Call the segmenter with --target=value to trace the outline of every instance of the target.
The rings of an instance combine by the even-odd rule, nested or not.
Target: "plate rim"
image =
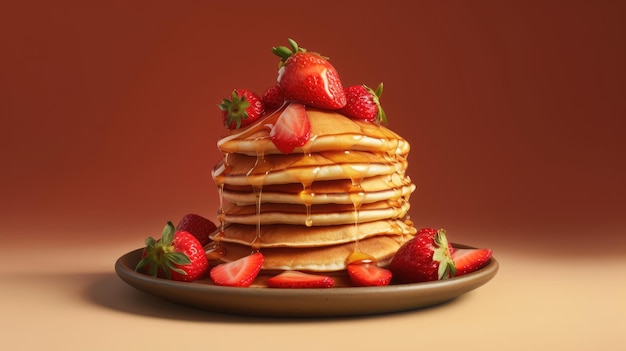
[[[180,282],[154,277],[134,271],[134,266],[139,260],[143,248],[137,248],[119,257],[115,263],[116,274],[127,284],[145,293],[167,300],[176,304],[212,312],[241,315],[275,317],[325,317],[367,315],[402,311],[434,306],[451,300],[485,284],[495,276],[499,269],[499,263],[493,255],[485,266],[475,272],[445,280],[407,284],[396,284],[387,286],[318,288],[302,289],[284,289],[261,287],[231,287],[219,286],[198,282]],[[453,243],[454,248],[474,248],[470,246]]]

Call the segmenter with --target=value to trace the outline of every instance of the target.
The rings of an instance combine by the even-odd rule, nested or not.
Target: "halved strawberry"
[[[216,285],[236,287],[247,287],[251,285],[261,269],[264,259],[263,255],[259,252],[257,252],[252,254],[230,262],[220,264],[212,268],[209,273],[212,280]]]
[[[336,69],[328,62],[328,58],[300,47],[294,40],[288,39],[290,47],[282,46],[272,48],[272,52],[281,58],[277,81],[281,91],[287,101],[295,101],[315,107],[334,110],[343,108],[346,104],[345,92]]]
[[[217,226],[213,222],[206,218],[197,214],[186,214],[180,221],[175,228],[179,231],[186,231],[190,233],[196,237],[200,242],[204,246],[211,242],[210,235],[214,233],[217,229]]]
[[[473,272],[483,267],[489,260],[492,256],[492,250],[488,249],[471,249],[457,248],[452,254],[451,256],[454,262],[456,269],[456,276],[458,276]]]
[[[373,263],[352,263],[347,266],[347,270],[351,281],[354,286],[384,286],[389,285],[392,277],[392,273],[390,270],[380,267]]]
[[[270,125],[270,138],[278,149],[284,153],[289,153],[293,151],[295,147],[303,146],[309,140],[311,125],[304,105],[297,103],[290,103],[285,109],[278,118],[274,125]]]
[[[312,274],[299,271],[285,271],[268,279],[268,286],[271,288],[329,288],[334,286],[334,279],[331,277],[323,275]]]

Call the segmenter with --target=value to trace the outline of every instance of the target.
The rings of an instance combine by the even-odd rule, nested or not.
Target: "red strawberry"
[[[343,114],[357,119],[361,119],[372,122],[375,121],[383,123],[387,123],[386,115],[380,103],[380,96],[382,95],[383,85],[381,82],[375,91],[365,85],[354,85],[345,89],[347,101],[346,106],[340,110]]]
[[[278,149],[284,153],[289,153],[293,151],[295,147],[303,146],[309,140],[311,127],[309,119],[305,109],[304,105],[296,103],[290,103],[285,109],[278,118],[274,124],[270,126],[270,138]]]
[[[454,262],[456,270],[456,276],[463,275],[477,270],[481,268],[488,262],[492,255],[492,251],[489,249],[468,249],[458,248],[451,256]]]
[[[240,128],[250,124],[259,118],[264,111],[264,105],[260,97],[254,93],[245,89],[234,89],[230,99],[223,99],[221,103],[218,105],[219,109],[223,111],[223,122],[226,127],[231,130]]]
[[[265,109],[273,109],[281,107],[284,103],[284,98],[280,89],[276,84],[265,91],[262,96],[262,100],[265,105]]]
[[[313,274],[297,271],[285,271],[268,279],[268,286],[271,288],[329,288],[334,286],[334,279],[328,276]]]
[[[455,276],[455,266],[449,251],[449,246],[444,229],[437,230],[430,228],[424,228],[419,230],[415,237],[403,244],[393,257],[389,267],[393,274],[394,280],[400,283],[413,283],[427,281],[446,279]]]
[[[389,285],[392,277],[392,273],[390,270],[380,267],[373,263],[352,263],[347,266],[347,270],[351,281],[354,286],[384,286]]]
[[[206,218],[197,214],[186,214],[180,221],[176,227],[176,231],[185,231],[190,233],[198,239],[202,246],[206,246],[208,244],[212,241],[210,235],[214,233],[217,229],[217,227],[213,222]]]
[[[307,52],[305,48],[300,48],[294,40],[288,39],[291,47],[281,46],[272,48],[273,53],[281,58],[278,75],[277,83],[286,100],[300,102],[307,105],[320,108],[336,110],[344,107],[346,103],[345,91],[335,68],[328,62],[327,58],[317,53]]]
[[[163,231],[161,239],[157,240],[151,237],[147,238],[145,242],[146,246],[142,253],[142,258],[137,265],[135,270],[145,272],[153,276],[179,281],[193,281],[203,276],[207,270],[209,265],[204,249],[196,237],[185,231],[176,231],[172,223],[168,221]]]
[[[210,276],[215,285],[237,287],[247,287],[251,285],[258,274],[263,264],[264,258],[260,251],[230,262],[220,264],[214,267],[210,271]]]

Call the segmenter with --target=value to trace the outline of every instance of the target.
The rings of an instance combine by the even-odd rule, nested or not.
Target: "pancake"
[[[358,218],[355,218],[355,208],[353,204],[345,205],[331,204],[310,206],[286,204],[263,204],[259,212],[256,205],[240,206],[228,204],[223,207],[225,215],[224,222],[254,225],[260,223],[264,225],[281,223],[281,224],[304,225],[308,222],[312,225],[321,226],[355,223],[355,219],[361,223],[375,220],[404,218],[409,209],[409,202],[401,199],[397,201],[381,201],[374,203],[363,204],[358,210]]]
[[[297,270],[319,272],[326,272],[346,270],[346,260],[356,249],[358,244],[358,250],[375,258],[379,266],[387,266],[398,249],[405,241],[411,239],[411,235],[404,236],[390,235],[370,237],[356,242],[325,246],[306,248],[289,248],[285,247],[275,248],[263,248],[264,263],[262,269],[268,271],[291,270]],[[252,252],[249,246],[231,243],[222,242],[223,255],[221,257],[221,262],[229,262],[248,255]]]
[[[357,180],[370,177],[392,174],[405,171],[408,164],[404,158],[398,158],[394,160],[378,158],[374,154],[355,151],[347,153],[343,151],[297,155],[277,155],[273,157],[269,155],[261,157],[232,154],[214,166],[212,174],[217,184],[244,185],[258,185],[294,183],[310,183],[314,181],[337,180],[346,179]]]
[[[318,193],[310,190],[312,195],[307,196],[301,192],[295,194],[289,193],[271,192],[263,189],[261,195],[261,202],[296,204],[305,204],[305,197],[307,202],[313,205],[334,203],[335,204],[353,204],[353,198],[346,192]],[[362,198],[362,203],[369,203],[409,196],[415,188],[412,184],[400,187],[376,192],[364,192]],[[253,192],[237,192],[224,189],[223,194],[225,200],[240,206],[255,204],[257,200],[257,195]],[[301,188],[303,186],[298,184]]]
[[[366,192],[375,192],[399,187],[407,185],[413,186],[410,179],[402,172],[397,172],[393,174],[364,178],[358,184],[359,190]],[[342,193],[354,191],[355,185],[350,179],[336,179],[338,180],[318,181],[310,184],[309,188],[312,192],[319,193]],[[279,192],[284,193],[297,194],[301,192],[303,188],[302,183],[287,183],[283,184],[267,184],[263,185],[263,192]],[[253,192],[253,188],[249,185],[238,186],[226,184],[223,189],[235,192]]]
[[[348,118],[334,111],[324,111],[307,107],[307,112],[311,126],[311,139],[302,147],[296,148],[293,153],[312,153],[333,150],[357,150],[375,152],[386,152],[392,154],[404,155],[408,154],[410,147],[408,142],[392,131],[375,123],[364,122]],[[257,156],[261,150],[264,155],[275,154],[282,154],[271,141],[269,137],[269,130],[261,126],[272,123],[272,119],[276,119],[282,110],[275,113],[246,128],[231,131],[231,134],[218,141],[218,148],[224,153],[236,153]]]
[[[395,235],[399,236],[416,234],[415,228],[401,220],[382,220],[358,224],[358,228],[353,224],[319,227],[309,227],[294,225],[279,224],[273,225],[264,225],[260,227],[259,235],[257,239],[257,226],[230,224],[225,229],[227,235],[218,234],[212,238],[216,241],[234,243],[260,248],[273,247],[313,247],[323,245],[331,245],[349,242],[379,235]]]
[[[315,181],[307,189],[300,183],[291,183],[275,185],[263,185],[260,195],[250,186],[243,186],[225,185],[222,194],[225,200],[241,206],[256,204],[259,200],[262,203],[319,204],[335,203],[340,204],[353,204],[352,192],[359,192],[363,194],[361,201],[367,203],[400,198],[409,196],[415,189],[415,185],[411,183],[410,179],[399,173],[367,178],[363,179],[356,187],[350,179],[342,179],[330,181]]]

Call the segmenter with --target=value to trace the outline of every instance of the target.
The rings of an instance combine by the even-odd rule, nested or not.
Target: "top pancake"
[[[292,153],[312,153],[333,150],[356,150],[404,155],[408,154],[410,146],[407,141],[392,131],[379,124],[351,119],[333,111],[320,110],[307,107],[306,110],[311,126],[310,140],[303,146],[295,149]],[[269,138],[269,129],[264,126],[273,122],[283,110],[280,110],[245,128],[232,131],[230,135],[224,137],[218,141],[218,147],[222,153],[238,153],[250,155],[268,154],[282,154]]]

